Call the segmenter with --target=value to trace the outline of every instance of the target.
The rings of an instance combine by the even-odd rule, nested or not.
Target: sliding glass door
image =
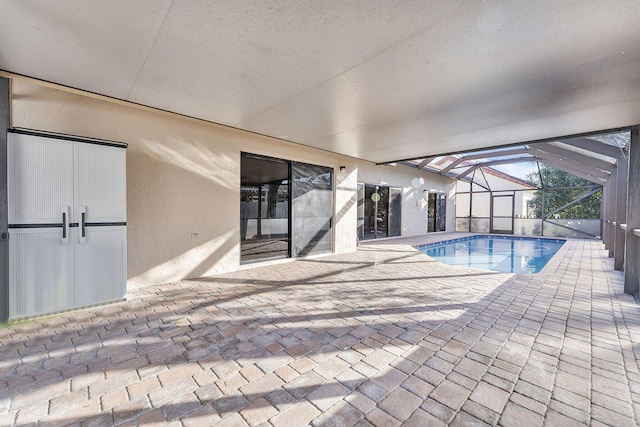
[[[332,251],[333,187],[333,169],[325,167],[260,156],[242,152],[241,161],[241,191],[240,212],[241,262],[293,257]]]
[[[446,227],[446,194],[442,193],[428,193],[428,232],[434,232],[445,231]]]
[[[394,188],[367,184],[358,184],[358,235],[361,240],[398,236],[401,236],[401,210],[402,190],[398,188]]]

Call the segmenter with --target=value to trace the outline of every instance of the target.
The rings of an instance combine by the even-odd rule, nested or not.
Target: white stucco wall
[[[446,231],[455,231],[455,218],[456,214],[454,198],[455,192],[455,180],[404,166],[395,166],[377,165],[367,162],[358,162],[358,182],[368,184],[403,188],[402,201],[402,236],[414,236],[427,233],[427,201],[425,192],[433,191],[447,193]],[[424,182],[419,188],[413,188],[412,181],[416,178],[422,178]]]
[[[239,218],[240,200],[240,152],[247,152],[330,167],[335,171],[334,252],[339,253],[354,251],[357,246],[357,182],[403,187],[402,227],[404,236],[426,233],[426,201],[422,198],[423,190],[434,189],[448,193],[447,230],[455,230],[455,209],[451,201],[454,189],[453,180],[403,167],[377,166],[371,163],[193,119],[31,81],[13,79],[12,84],[12,126],[124,142],[128,144],[127,163],[128,286],[141,286],[217,274],[239,269],[240,252]],[[411,179],[422,176],[426,183],[419,189],[411,188]]]
[[[335,169],[336,194],[335,203],[335,252],[348,252],[356,249],[356,196],[357,172],[355,160],[325,152],[209,123],[42,86],[18,80],[12,80],[12,126],[118,141],[128,143],[127,158],[128,284],[142,286],[233,271],[239,268],[239,229],[240,155],[242,151],[327,166]],[[338,170],[340,165],[347,166],[345,171]]]

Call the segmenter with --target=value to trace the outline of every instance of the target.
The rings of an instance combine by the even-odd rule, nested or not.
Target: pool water
[[[462,266],[487,270],[517,273],[538,273],[555,254],[563,244],[565,240],[496,236],[475,236],[471,237],[424,245],[415,248],[445,264]]]

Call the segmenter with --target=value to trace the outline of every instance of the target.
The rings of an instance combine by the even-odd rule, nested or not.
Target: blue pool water
[[[475,236],[415,247],[419,250],[445,264],[504,272],[523,273],[536,273],[540,271],[559,249],[563,244],[565,240],[494,236]]]

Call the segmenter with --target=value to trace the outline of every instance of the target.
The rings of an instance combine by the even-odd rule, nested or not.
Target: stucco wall
[[[433,190],[447,194],[446,222],[446,231],[455,231],[455,218],[456,214],[454,201],[455,189],[455,181],[449,178],[403,166],[385,166],[364,162],[358,162],[358,182],[362,183],[403,188],[402,205],[402,236],[414,236],[427,233],[427,204],[426,193]],[[411,185],[416,178],[422,178],[423,182],[418,189]]]
[[[357,242],[357,181],[403,187],[403,235],[416,235],[426,232],[426,202],[423,198],[423,190],[432,188],[447,192],[450,204],[454,186],[452,180],[402,167],[382,167],[366,162],[222,126],[98,97],[16,79],[12,83],[12,126],[118,141],[128,143],[127,161],[128,286],[142,286],[233,271],[239,268],[240,244],[239,228],[240,190],[240,152],[246,152],[332,167],[335,172],[334,250],[338,253],[355,251]],[[453,205],[447,207],[447,230],[454,230],[455,210]],[[411,179],[422,176],[426,183],[419,189],[411,188]]]
[[[14,79],[12,86],[12,126],[127,142],[127,165],[128,285],[140,286],[208,275],[237,270],[239,266],[239,229],[240,155],[242,151],[334,167],[336,181],[335,252],[355,251],[357,163],[352,159],[217,125],[32,84]],[[344,172],[339,170],[340,165],[348,166]]]

